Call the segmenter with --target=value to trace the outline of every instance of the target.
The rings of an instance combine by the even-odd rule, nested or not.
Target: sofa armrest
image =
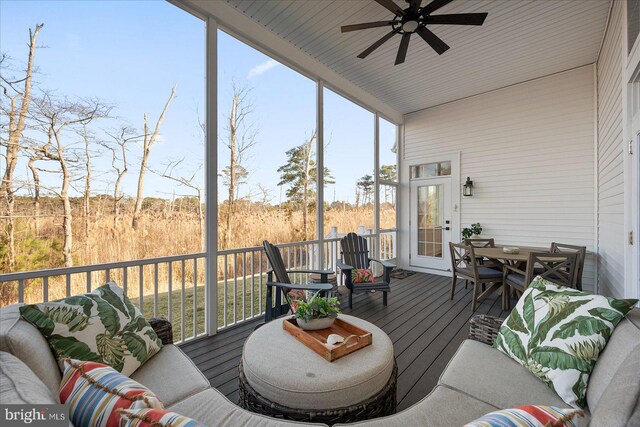
[[[469,338],[491,346],[497,337],[500,327],[503,323],[504,319],[498,317],[486,315],[474,315],[469,322]]]
[[[158,318],[147,319],[148,321],[164,345],[173,344],[173,335],[172,326],[170,322],[165,318],[158,317]]]

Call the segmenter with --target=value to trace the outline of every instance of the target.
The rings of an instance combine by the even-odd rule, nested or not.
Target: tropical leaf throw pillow
[[[123,292],[115,283],[111,282],[97,288],[94,292],[70,297],[55,301],[22,306],[20,310],[22,318],[37,327],[48,341],[63,370],[62,359],[67,358],[83,361],[91,361],[105,364],[128,376],[160,350],[162,343],[151,326]]]
[[[522,365],[553,389],[566,403],[574,407],[584,408],[586,404],[586,391],[590,374],[616,325],[637,302],[637,300],[621,300],[585,293],[571,288],[558,286],[537,276],[524,293],[515,307],[500,328],[498,336],[493,346]]]

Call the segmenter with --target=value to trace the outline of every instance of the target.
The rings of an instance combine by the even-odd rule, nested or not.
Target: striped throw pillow
[[[75,427],[117,427],[120,423],[120,416],[117,412],[118,409],[163,408],[164,406],[154,393],[142,385],[106,365],[95,362],[84,362],[68,359],[64,360],[65,371],[61,382],[59,395],[61,403],[68,405],[71,421]]]
[[[180,415],[174,412],[161,409],[145,408],[147,409],[131,409],[127,410],[119,409],[118,412],[121,417],[121,422],[120,427],[206,427],[199,422],[185,416]]]
[[[574,427],[577,425],[571,420],[576,416],[582,416],[584,411],[576,409],[563,409],[547,406],[527,405],[511,409],[498,410],[487,414],[478,419],[467,424],[463,427]]]

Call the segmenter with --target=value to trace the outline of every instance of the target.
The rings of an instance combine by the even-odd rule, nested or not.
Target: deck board
[[[450,300],[450,278],[419,273],[401,280],[393,279],[387,307],[382,306],[382,292],[354,295],[353,310],[347,309],[348,301],[346,295],[341,296],[343,312],[372,322],[388,334],[394,344],[394,350],[398,365],[398,410],[405,409],[425,397],[436,385],[439,377],[461,343],[468,336],[468,322],[474,313],[471,312],[471,287],[464,289],[464,281],[458,282],[453,300]],[[234,402],[238,401],[237,368],[241,357],[244,341],[262,320],[255,320],[219,332],[217,335],[184,344],[181,348],[203,372],[212,385]],[[502,310],[500,298],[496,293],[478,305],[475,314],[486,313],[501,316],[507,315]]]

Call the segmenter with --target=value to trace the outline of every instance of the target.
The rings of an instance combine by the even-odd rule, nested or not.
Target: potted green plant
[[[472,238],[478,238],[481,234],[483,229],[482,228],[480,223],[475,223],[470,226],[471,227],[466,227],[462,229],[462,235],[463,239]]]
[[[298,301],[297,307],[295,314],[297,324],[304,330],[315,330],[329,328],[333,323],[340,312],[338,297],[321,297],[317,292],[312,298],[307,301]]]

